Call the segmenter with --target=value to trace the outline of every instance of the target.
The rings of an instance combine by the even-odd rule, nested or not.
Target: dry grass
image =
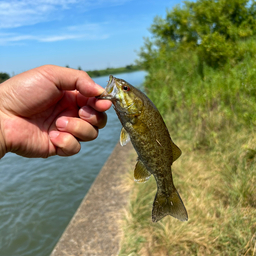
[[[189,216],[189,221],[183,223],[169,216],[156,223],[151,223],[151,214],[152,204],[156,190],[156,185],[153,177],[146,184],[137,184],[133,182],[132,172],[127,182],[132,190],[129,208],[124,219],[124,235],[120,255],[140,256],[193,255],[256,255],[256,191],[255,187],[256,181],[256,135],[252,132],[248,135],[248,130],[230,135],[228,129],[217,136],[213,137],[215,146],[210,149],[198,147],[197,141],[202,140],[199,128],[194,140],[184,140],[176,142],[183,151],[182,157],[173,164],[173,172],[174,182],[186,206]]]

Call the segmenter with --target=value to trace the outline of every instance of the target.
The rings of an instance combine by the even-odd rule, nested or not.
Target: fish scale
[[[188,220],[187,211],[173,183],[172,172],[171,167],[174,161],[178,159],[181,154],[181,150],[173,143],[163,119],[159,112],[151,100],[142,92],[124,80],[110,76],[105,92],[97,98],[111,100],[118,117],[123,127],[120,137],[121,145],[125,145],[130,137],[130,139],[138,155],[138,161],[136,164],[134,172],[134,179],[138,182],[146,182],[152,174],[156,180],[157,188],[157,192],[153,203],[152,216],[152,221],[157,222],[167,215],[170,215],[182,221]]]

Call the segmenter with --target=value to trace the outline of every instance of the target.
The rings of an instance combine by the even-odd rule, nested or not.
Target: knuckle
[[[64,136],[62,145],[59,149],[59,153],[57,154],[64,156],[70,156],[76,154],[80,151],[81,147],[80,143],[71,135],[67,135],[65,136]]]

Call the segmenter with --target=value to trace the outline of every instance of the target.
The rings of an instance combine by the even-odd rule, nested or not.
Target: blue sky
[[[40,65],[49,64],[64,66],[68,65],[73,68],[80,66],[83,70],[103,69],[109,67],[115,67],[124,66],[133,63],[137,56],[137,52],[143,44],[143,37],[151,36],[148,30],[156,15],[165,16],[167,7],[169,9],[182,2],[178,0],[77,0],[0,0],[0,72],[6,72],[12,75],[17,74]]]

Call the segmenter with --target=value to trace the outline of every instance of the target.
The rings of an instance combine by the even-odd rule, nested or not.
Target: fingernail
[[[89,107],[85,106],[81,108],[79,112],[80,117],[86,119],[90,118],[92,115],[92,109]]]
[[[68,119],[64,118],[59,118],[58,120],[57,118],[56,125],[58,129],[62,129],[66,128],[66,127],[68,123]]]
[[[59,134],[59,132],[57,131],[50,131],[49,136],[51,138],[56,138]]]
[[[105,89],[101,87],[103,86],[101,86],[96,83],[94,84],[98,87],[99,95],[103,93],[105,90]]]

